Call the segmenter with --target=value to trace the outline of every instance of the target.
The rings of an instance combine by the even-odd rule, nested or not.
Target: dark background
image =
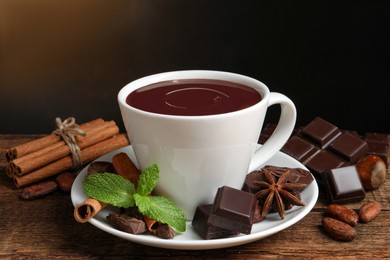
[[[188,69],[206,69],[230,71],[251,76],[265,83],[271,90],[284,93],[294,101],[298,110],[297,126],[302,126],[319,116],[344,129],[356,130],[362,133],[370,131],[390,133],[389,77],[390,43],[390,1],[255,1],[115,0],[111,1],[97,0],[36,0],[26,1],[0,0],[0,134],[44,134],[53,131],[55,118],[76,117],[78,124],[100,117],[109,120],[115,120],[123,128],[116,97],[119,90],[129,82],[143,76],[164,71]],[[268,121],[273,121],[278,109],[271,109]]]

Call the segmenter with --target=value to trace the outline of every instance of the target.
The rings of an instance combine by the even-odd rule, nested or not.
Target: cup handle
[[[294,104],[289,98],[284,95],[280,93],[275,92],[271,92],[268,107],[276,104],[280,104],[281,108],[280,116],[279,121],[276,128],[273,133],[268,139],[254,154],[250,163],[249,172],[253,171],[260,167],[265,163],[279,151],[288,140],[295,126],[296,118],[296,109]]]

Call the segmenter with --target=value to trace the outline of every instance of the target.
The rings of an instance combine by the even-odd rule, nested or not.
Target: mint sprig
[[[159,179],[159,167],[154,163],[143,170],[138,181],[137,189],[135,190],[133,183],[126,179],[116,174],[110,173],[104,173],[89,175],[82,183],[84,191],[92,198],[110,204],[114,206],[127,208],[136,205],[141,213],[148,217],[169,225],[170,226],[180,232],[184,232],[186,228],[186,218],[184,212],[180,209],[171,201],[165,197],[161,196],[150,196]]]
[[[84,180],[83,184],[83,188],[86,193],[91,197],[103,202],[110,204],[114,206],[127,208],[135,205],[134,197],[135,189],[133,183],[119,175],[110,173],[102,173],[100,174],[94,174],[90,175]]]

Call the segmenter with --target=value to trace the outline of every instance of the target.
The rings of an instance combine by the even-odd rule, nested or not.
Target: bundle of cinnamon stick
[[[74,168],[74,161],[72,158],[72,153],[70,148],[60,135],[56,134],[51,134],[12,148],[6,150],[6,155],[8,163],[6,170],[8,176],[14,180],[16,187],[20,188],[45,179],[55,175],[61,172]],[[119,129],[114,121],[107,121],[99,118],[77,126],[84,134],[75,136],[75,142],[79,149],[79,157],[82,165],[88,163],[105,154],[129,144],[125,134],[120,134]]]

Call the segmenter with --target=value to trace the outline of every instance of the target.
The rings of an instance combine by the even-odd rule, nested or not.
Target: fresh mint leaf
[[[126,208],[129,207],[134,206],[134,197],[135,189],[133,184],[128,180],[119,175],[110,173],[100,173],[98,174],[93,174],[88,176],[82,183],[84,191],[86,192],[88,196],[95,199],[118,207],[122,207]]]
[[[137,194],[142,195],[140,196],[145,196],[151,193],[157,184],[159,177],[159,169],[156,163],[153,163],[148,167],[143,170],[139,177],[137,189]]]
[[[140,212],[148,217],[156,220],[162,223],[168,224],[170,226],[180,232],[184,232],[186,229],[186,218],[184,212],[175,205],[175,204],[165,197],[161,196],[143,196],[139,194],[134,194],[134,199],[137,206]]]

